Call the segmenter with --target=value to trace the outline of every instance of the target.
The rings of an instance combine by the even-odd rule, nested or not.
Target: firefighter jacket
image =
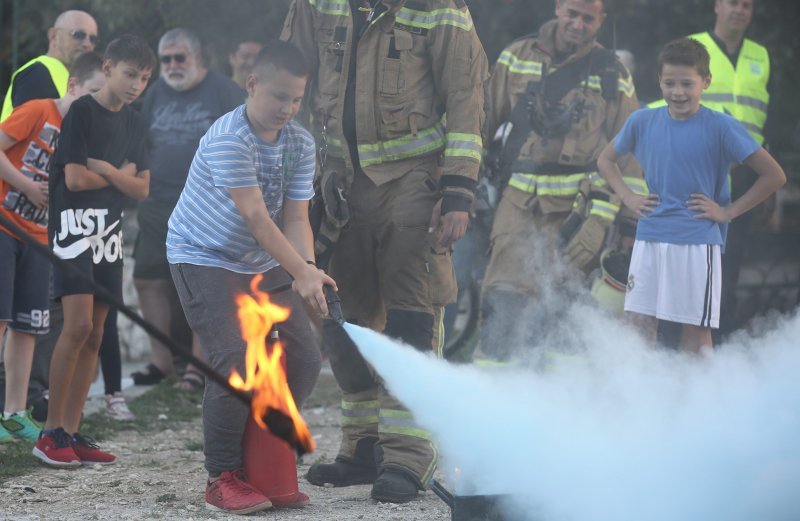
[[[759,144],[764,144],[764,130],[770,96],[767,89],[770,73],[770,60],[766,48],[748,39],[744,39],[735,66],[707,31],[688,37],[698,41],[706,47],[710,56],[711,85],[702,93],[701,102],[710,108],[723,112],[727,112],[738,120]]]
[[[483,84],[488,76],[487,59],[474,28],[470,13],[463,0],[384,0],[377,2],[357,39],[355,59],[351,60],[354,21],[352,16],[365,16],[365,12],[352,13],[350,0],[293,0],[280,38],[296,45],[305,56],[312,72],[305,102],[315,136],[320,142],[321,156],[342,157],[351,169],[355,163],[349,152],[357,149],[358,163],[365,174],[377,185],[396,179],[433,156],[440,156],[442,163],[440,186],[446,201],[448,194],[454,195],[460,209],[466,210],[473,197],[482,151],[480,131],[483,120]],[[355,79],[355,135],[344,135],[343,124],[348,78]]]
[[[562,107],[581,107],[573,113],[568,131],[561,136],[544,137],[535,131],[529,133],[512,168],[505,195],[537,204],[542,213],[569,212],[587,178],[591,183],[591,191],[608,195],[592,201],[590,213],[613,221],[621,210],[619,199],[610,198],[610,189],[598,174],[595,161],[608,142],[613,139],[631,113],[639,107],[631,76],[622,64],[610,56],[612,87],[603,86],[603,78],[591,68],[561,99]],[[484,139],[491,139],[501,124],[509,120],[510,113],[528,91],[531,82],[546,82],[547,76],[577,60],[585,59],[595,49],[602,49],[601,45],[593,41],[559,63],[554,62],[556,20],[544,23],[538,34],[516,40],[501,53],[487,87],[487,122],[483,132]],[[634,160],[626,160],[620,164],[625,182],[637,193],[647,193],[639,163]],[[623,209],[625,216],[631,218],[632,214]]]

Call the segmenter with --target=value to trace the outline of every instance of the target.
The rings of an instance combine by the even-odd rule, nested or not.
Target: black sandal
[[[181,378],[173,387],[178,390],[189,391],[200,391],[204,389],[205,379],[202,373],[194,369],[190,369],[185,371]]]
[[[150,363],[142,370],[131,373],[131,376],[135,385],[140,385],[144,386],[157,384],[165,378],[165,374],[156,366],[154,364]],[[143,372],[145,370],[148,372]]]

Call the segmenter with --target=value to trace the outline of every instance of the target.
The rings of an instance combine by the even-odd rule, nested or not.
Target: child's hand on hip
[[[693,193],[687,204],[690,211],[700,212],[693,217],[700,219],[706,219],[714,221],[718,223],[726,223],[732,221],[727,211],[727,207],[722,207],[714,200],[703,194],[699,194]]]

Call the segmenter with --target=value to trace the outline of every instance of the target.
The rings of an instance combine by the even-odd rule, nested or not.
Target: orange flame
[[[308,452],[314,451],[315,444],[307,425],[301,416],[294,401],[287,382],[283,359],[283,347],[279,341],[274,342],[270,350],[264,341],[270,333],[274,324],[286,320],[290,314],[290,310],[271,303],[268,294],[259,290],[258,286],[264,276],[258,275],[251,280],[250,289],[253,295],[243,294],[237,296],[238,316],[242,329],[242,336],[247,344],[245,363],[246,377],[244,381],[234,368],[228,381],[233,387],[245,391],[253,391],[252,404],[251,408],[254,420],[263,429],[268,429],[263,419],[270,409],[283,413],[292,420],[296,437],[300,445]]]

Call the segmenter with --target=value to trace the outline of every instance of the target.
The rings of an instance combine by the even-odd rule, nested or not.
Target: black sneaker
[[[419,487],[415,479],[406,472],[392,468],[385,468],[375,480],[371,492],[371,497],[377,501],[395,503],[406,503],[414,499],[417,495]]]
[[[337,457],[334,463],[328,464],[316,464],[312,465],[306,475],[306,479],[312,484],[319,486],[324,486],[328,484],[338,487],[344,487],[348,486],[373,483],[376,479],[377,471],[375,467],[362,465],[345,460]]]

